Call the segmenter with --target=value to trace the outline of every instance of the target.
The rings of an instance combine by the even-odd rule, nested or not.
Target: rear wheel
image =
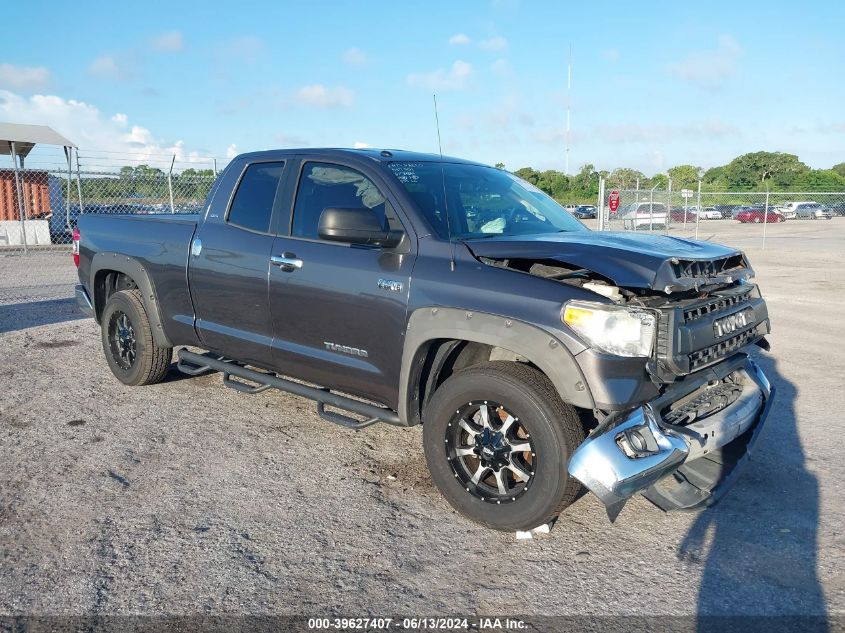
[[[568,458],[585,437],[576,409],[562,402],[548,378],[534,368],[515,362],[493,362],[471,367],[453,375],[438,388],[424,412],[424,445],[427,463],[433,479],[444,496],[458,512],[479,523],[495,529],[512,531],[530,529],[548,522],[573,501],[580,489],[580,484],[567,473]]]
[[[151,325],[142,301],[140,291],[135,289],[116,292],[109,297],[101,318],[101,335],[103,350],[112,373],[124,384],[134,386],[153,384],[161,381],[167,373],[172,357],[172,347],[158,347],[153,340]]]

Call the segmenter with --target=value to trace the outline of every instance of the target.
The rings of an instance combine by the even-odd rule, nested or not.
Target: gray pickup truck
[[[251,395],[272,387],[314,400],[321,418],[356,430],[377,422],[403,426],[422,424],[425,456],[434,482],[455,509],[483,525],[502,530],[529,529],[550,521],[586,487],[601,499],[613,521],[628,498],[639,492],[663,510],[699,507],[715,502],[750,455],[773,399],[773,388],[746,352],[755,344],[767,350],[768,314],[744,254],[723,246],[665,236],[590,231],[540,190],[505,171],[463,160],[392,150],[307,149],[251,153],[236,157],[218,178],[200,215],[82,215],[74,235],[78,303],[100,324],[105,357],[116,378],[128,385],[149,385],[165,378],[177,346],[178,368],[189,374],[220,371],[225,385]]]

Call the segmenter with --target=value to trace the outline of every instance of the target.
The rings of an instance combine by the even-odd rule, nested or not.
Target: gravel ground
[[[560,517],[550,534],[526,541],[478,527],[454,513],[434,488],[425,469],[420,430],[376,426],[354,433],[319,420],[311,402],[273,391],[250,397],[222,387],[219,376],[185,378],[173,370],[164,384],[141,388],[125,388],[112,377],[102,356],[96,324],[75,314],[62,291],[0,306],[0,614],[442,614],[468,613],[561,614],[843,614],[845,607],[845,465],[834,437],[845,431],[841,321],[845,219],[769,226],[766,251],[758,249],[762,228],[709,221],[701,236],[734,243],[748,250],[773,317],[772,354],[757,354],[779,395],[754,460],[723,503],[704,512],[665,514],[638,497],[610,525],[597,499],[584,495]],[[4,261],[4,290],[32,285],[31,269]],[[37,273],[67,284],[66,258],[39,261]]]

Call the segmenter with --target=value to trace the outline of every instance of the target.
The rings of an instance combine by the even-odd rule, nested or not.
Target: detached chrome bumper
[[[757,365],[745,356],[740,356],[705,371],[690,382],[673,386],[665,394],[622,418],[606,430],[588,438],[572,455],[568,467],[569,473],[580,481],[607,506],[608,515],[614,520],[628,499],[639,492],[664,510],[693,508],[714,503],[732,485],[740,466],[746,462],[767,416],[774,394],[769,381]],[[706,414],[684,426],[669,424],[660,414],[674,404],[707,395],[708,385],[718,384],[730,375],[739,393],[733,402],[714,413]]]
[[[84,286],[80,285],[76,285],[75,290],[76,302],[83,313],[90,317],[94,317],[94,311],[92,302]]]

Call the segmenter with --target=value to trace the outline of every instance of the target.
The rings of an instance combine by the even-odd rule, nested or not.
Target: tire
[[[123,383],[130,386],[136,386],[154,384],[162,381],[168,371],[172,356],[172,347],[158,347],[153,340],[151,325],[142,301],[140,290],[134,289],[115,292],[109,297],[101,318],[101,339],[104,353],[112,373]]]
[[[569,458],[584,439],[584,430],[575,408],[563,402],[547,376],[520,362],[496,361],[477,365],[453,374],[437,389],[424,411],[423,440],[427,464],[433,480],[453,509],[482,525],[501,531],[528,530],[549,522],[575,499],[582,486],[566,472]],[[520,452],[503,449],[504,457],[486,443],[482,409],[486,410],[491,432],[487,433],[487,441],[498,436],[508,446],[528,447]],[[471,476],[483,472],[477,485]],[[477,433],[475,436],[468,432],[468,427]],[[483,454],[493,461],[484,462]],[[500,433],[509,424],[504,436]],[[505,459],[510,465],[502,466]]]
[[[761,218],[757,217],[756,216],[753,220],[754,223],[758,223],[758,224],[762,222]]]

